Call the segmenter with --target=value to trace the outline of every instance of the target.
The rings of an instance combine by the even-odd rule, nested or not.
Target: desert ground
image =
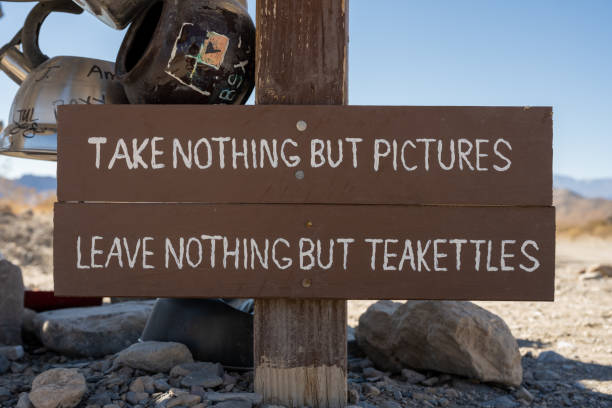
[[[522,355],[529,353],[536,358],[542,351],[553,350],[565,357],[567,361],[563,362],[563,377],[569,382],[577,382],[594,391],[612,395],[612,279],[586,279],[579,273],[592,265],[601,263],[612,264],[612,240],[585,238],[575,240],[561,238],[557,240],[556,255],[556,270],[555,301],[550,303],[546,302],[476,302],[481,306],[503,318],[517,339]],[[349,301],[349,325],[357,325],[359,317],[373,301]]]

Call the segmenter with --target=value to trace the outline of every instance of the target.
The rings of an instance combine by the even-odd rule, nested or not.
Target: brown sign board
[[[489,107],[265,106],[239,106],[85,105],[59,107],[58,197],[60,201],[121,202],[284,203],[379,204],[552,205],[552,108]]]
[[[55,210],[54,250],[55,290],[58,295],[77,295],[187,297],[323,298],[352,299],[455,299],[490,300],[554,300],[554,207],[521,207],[350,205],[167,204],[56,203]]]

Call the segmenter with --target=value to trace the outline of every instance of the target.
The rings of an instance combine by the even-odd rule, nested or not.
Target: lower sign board
[[[55,290],[58,295],[76,295],[188,297],[266,297],[374,299],[554,300],[554,207],[485,207],[360,205],[154,204],[57,203],[55,207],[54,245]]]

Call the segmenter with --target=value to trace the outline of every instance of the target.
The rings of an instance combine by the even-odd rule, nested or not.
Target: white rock
[[[36,408],[72,408],[78,405],[87,390],[86,379],[75,369],[68,369],[58,368],[43,372],[35,378],[32,384],[32,389],[29,395],[29,399]]]
[[[162,342],[151,341],[147,342],[137,343],[118,353],[114,365],[124,365],[134,369],[139,369],[151,372],[167,372],[175,366],[179,364],[193,362],[192,354],[186,346],[182,344],[173,342]]]
[[[357,336],[360,347],[377,366],[382,369],[397,372],[406,367],[422,370],[429,370],[460,375],[484,381],[519,386],[522,381],[521,358],[516,340],[502,319],[470,302],[440,301],[410,301],[403,304],[387,301],[380,301],[370,307],[360,318]]]
[[[612,277],[612,265],[604,264],[594,264],[596,265],[592,265],[587,269],[587,273],[594,273],[598,274],[603,277],[608,277],[608,278]]]
[[[129,302],[95,307],[73,308],[50,311],[37,314],[34,319],[34,330],[45,347],[63,354],[90,357],[100,357],[116,353],[136,342],[144,329],[149,315],[153,307],[154,301],[145,301],[141,302]]]

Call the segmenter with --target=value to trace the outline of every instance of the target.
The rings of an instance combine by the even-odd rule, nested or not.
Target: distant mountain
[[[40,176],[26,175],[18,179],[9,179],[0,177],[0,198],[12,200],[17,202],[30,203],[38,202],[42,198],[54,195],[56,191],[57,182],[55,177],[48,177]]]
[[[601,198],[612,199],[612,178],[608,178],[584,180],[575,179],[570,177],[559,175],[554,175],[553,180],[554,188],[570,190],[588,198]]]
[[[57,188],[57,179],[54,177],[29,175],[25,175],[20,178],[12,181],[18,186],[34,189],[38,192],[44,192],[55,191]]]
[[[608,221],[612,220],[612,200],[608,200],[599,198],[585,198],[574,192],[564,189],[554,189],[553,196],[553,202],[556,208],[557,227],[582,226],[598,221]]]

